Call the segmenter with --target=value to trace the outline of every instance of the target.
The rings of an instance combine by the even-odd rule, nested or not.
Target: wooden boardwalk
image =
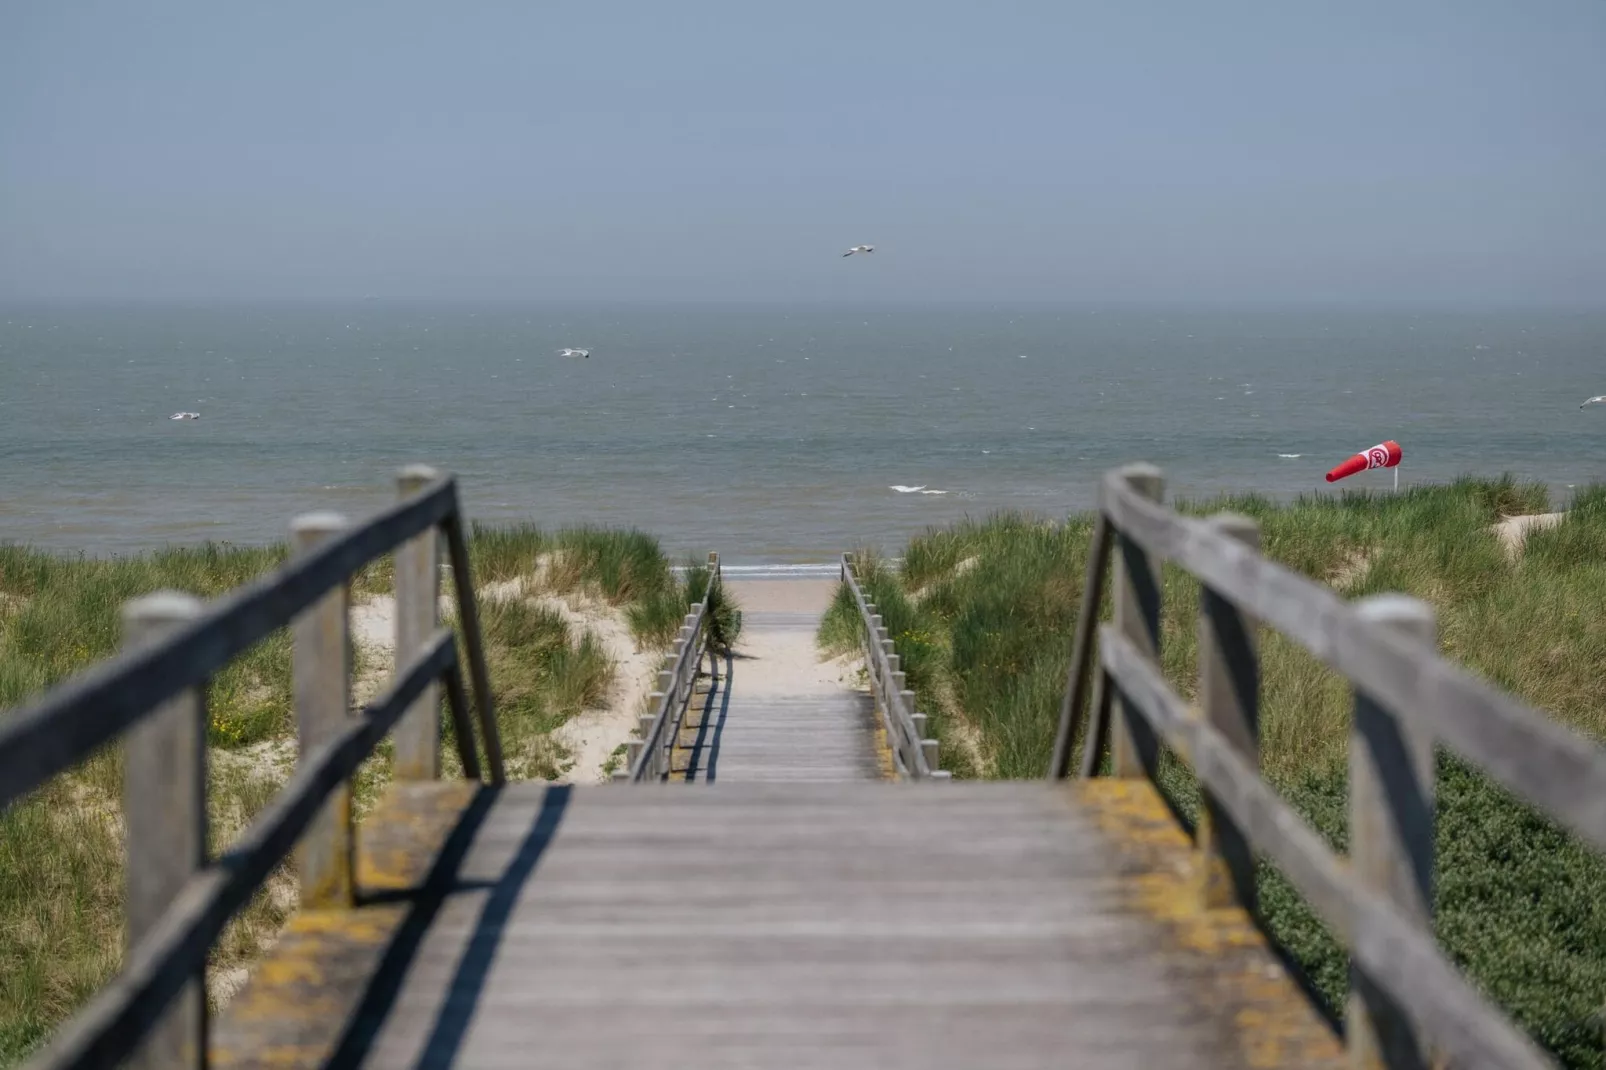
[[[710,690],[696,697],[681,736],[686,779],[709,781],[849,781],[881,778],[884,766],[872,702],[868,693],[850,687],[836,666],[819,664],[815,636],[830,594],[825,585],[793,581],[730,582],[729,586],[742,605],[782,604],[787,609],[745,609],[742,634],[733,655],[721,658],[721,674]]]
[[[1539,1070],[1554,1064],[1458,972],[1433,939],[1434,748],[1451,750],[1597,848],[1606,850],[1606,755],[1594,744],[1453,666],[1435,651],[1432,609],[1396,595],[1352,603],[1258,555],[1258,529],[1245,517],[1186,518],[1160,506],[1160,473],[1141,464],[1109,473],[1102,488],[1049,777],[1040,782],[950,782],[874,596],[886,581],[844,554],[840,574],[858,614],[873,702],[813,652],[822,602],[749,600],[746,634],[711,688],[699,687],[723,573],[710,554],[708,593],[688,611],[617,783],[588,787],[507,783],[455,481],[415,467],[400,474],[398,504],[358,527],[321,513],[298,518],[291,561],[209,606],[171,592],[125,607],[126,651],[0,722],[0,806],[122,738],[128,851],[128,942],[123,971],[32,1058],[30,1070],[115,1067],[828,1067],[1458,1067]],[[206,685],[232,659],[282,626],[291,625],[299,758],[291,781],[224,853],[208,850],[204,737]],[[1259,774],[1259,633],[1279,631],[1352,682],[1348,855],[1342,858]],[[1257,929],[1257,864],[1278,868],[1351,953],[1345,1049]],[[293,851],[301,874],[301,906],[243,990],[211,1021],[203,990],[207,960],[229,921]],[[389,689],[353,713],[347,587],[354,572],[394,552],[398,610],[397,662]],[[1197,701],[1189,703],[1160,669],[1163,559],[1200,579]],[[1195,827],[1185,832],[1155,789],[1163,746],[1194,770],[1202,796]],[[360,826],[352,824],[350,779],[386,736],[394,740],[394,780]],[[450,558],[462,644],[438,620],[442,548]],[[464,781],[441,781],[440,706],[444,697]],[[1098,626],[1107,585],[1114,621]],[[1082,778],[1065,780],[1080,749]]]
[[[1106,783],[778,784],[567,788],[528,783],[464,793],[460,784],[399,785],[364,833],[360,871],[379,881],[399,858],[427,859],[443,829],[417,817],[459,807],[464,818],[446,858],[462,860],[414,898],[362,908],[336,927],[303,913],[217,1025],[215,1066],[336,1065],[377,1068],[516,1067],[1144,1067],[1339,1066],[1340,1049],[1238,910],[1184,914],[1188,843],[1145,783]]]

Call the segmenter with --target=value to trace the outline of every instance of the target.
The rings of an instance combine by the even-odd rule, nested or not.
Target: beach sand
[[[1564,512],[1548,513],[1516,516],[1504,518],[1498,523],[1492,529],[1500,540],[1508,556],[1514,558],[1520,554],[1528,532],[1536,530],[1546,530],[1557,526],[1565,516]]]

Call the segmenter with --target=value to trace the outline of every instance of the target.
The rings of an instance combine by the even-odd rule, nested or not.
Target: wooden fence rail
[[[1352,965],[1346,1034],[1355,1066],[1428,1066],[1535,1068],[1553,1065],[1531,1041],[1457,973],[1432,938],[1434,745],[1441,744],[1482,765],[1495,780],[1546,811],[1597,847],[1606,846],[1606,754],[1555,721],[1482,683],[1436,654],[1433,611],[1417,600],[1389,594],[1350,605],[1332,591],[1259,556],[1257,527],[1244,517],[1188,518],[1161,506],[1161,473],[1147,464],[1110,472],[1103,484],[1067,692],[1049,775],[1065,777],[1089,692],[1093,714],[1083,734],[1082,775],[1097,773],[1106,743],[1113,776],[1153,778],[1162,742],[1192,766],[1202,793],[1196,837],[1200,907],[1255,907],[1255,853],[1267,855],[1349,947]],[[1356,697],[1350,745],[1350,853],[1347,863],[1260,777],[1257,625],[1273,626],[1352,682]],[[1198,708],[1190,706],[1168,686],[1159,668],[1161,560],[1170,560],[1200,579]],[[1112,624],[1095,628],[1111,549],[1119,549]]]
[[[875,605],[868,601],[858,578],[853,553],[843,553],[841,561],[841,579],[853,595],[859,614],[868,675],[877,715],[885,728],[896,774],[902,779],[949,779],[950,773],[939,769],[938,741],[925,736],[929,717],[917,711],[915,693],[906,687],[906,674],[901,669],[900,657]]]
[[[717,662],[710,647],[710,635],[714,612],[721,594],[722,575],[718,553],[710,552],[708,559],[708,585],[702,601],[692,606],[665,660],[654,691],[649,697],[654,711],[638,718],[637,735],[628,741],[625,768],[615,771],[614,780],[641,783],[667,779],[672,770],[674,750],[696,689],[703,656],[708,653],[710,674],[717,677]]]
[[[190,596],[168,591],[136,600],[125,607],[123,654],[68,681],[0,724],[0,805],[8,804],[125,733],[124,772],[127,839],[127,949],[123,970],[28,1063],[30,1070],[87,1067],[198,1068],[207,1064],[204,974],[209,949],[230,919],[293,850],[298,854],[303,906],[337,907],[354,905],[350,780],[384,737],[394,731],[397,779],[426,779],[440,776],[440,682],[444,683],[465,776],[479,779],[481,767],[454,635],[439,626],[439,533],[444,534],[453,571],[458,621],[468,656],[489,780],[503,782],[503,766],[455,481],[420,465],[401,472],[398,504],[354,528],[332,513],[302,516],[292,524],[294,555],[280,568],[206,606]],[[295,774],[232,847],[210,860],[205,839],[205,685],[230,660],[286,624],[293,631],[293,683],[299,750]],[[388,691],[352,715],[348,586],[355,572],[395,549],[397,620],[396,672]]]

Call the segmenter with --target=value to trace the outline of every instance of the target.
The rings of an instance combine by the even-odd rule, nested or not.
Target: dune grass
[[[1178,506],[1193,513],[1235,510],[1259,521],[1265,554],[1354,598],[1398,590],[1426,599],[1437,609],[1441,648],[1448,657],[1599,741],[1606,733],[1606,487],[1580,491],[1559,527],[1530,533],[1523,553],[1512,561],[1488,529],[1501,517],[1547,510],[1545,489],[1505,480],[1466,479],[1397,494],[1318,496],[1283,505],[1250,496]],[[942,761],[959,776],[1040,777],[1047,769],[1089,547],[1091,517],[1059,521],[1008,513],[926,532],[907,545],[899,573],[871,561],[867,585],[886,618],[922,703],[947,736],[971,733],[978,761],[945,744]],[[1606,862],[1459,760],[1443,756],[1438,781],[1436,927],[1446,953],[1568,1067],[1599,1067],[1603,1055],[1601,1007],[1606,997]],[[1337,848],[1346,843],[1346,752],[1352,694],[1348,685],[1282,636],[1262,630],[1262,748],[1266,776]],[[1303,969],[1333,1016],[1341,1016],[1348,964],[1338,945],[1278,873],[1266,866],[1260,876],[1263,920]],[[1163,571],[1162,667],[1175,688],[1191,700],[1195,690],[1198,584],[1169,565]],[[838,598],[821,630],[821,645],[836,650],[857,641],[851,603]],[[1197,791],[1186,768],[1169,758],[1162,765],[1163,786],[1187,818],[1194,812]]]
[[[123,877],[120,764],[115,749],[92,759],[0,814],[0,1067],[18,1061],[115,972],[121,962]],[[0,546],[0,715],[117,650],[120,606],[129,598],[170,587],[212,599],[284,561],[286,549],[210,545],[107,559],[63,556],[15,546]],[[499,723],[513,776],[557,776],[566,756],[549,737],[569,717],[604,700],[615,669],[595,634],[577,631],[556,611],[517,598],[481,600],[481,614]],[[697,578],[676,576],[655,540],[639,532],[574,529],[550,534],[527,528],[475,528],[469,548],[478,585],[536,576],[532,592],[596,598],[626,614],[636,639],[648,648],[668,645],[691,601]],[[270,799],[293,767],[294,753],[288,630],[270,636],[222,671],[209,688],[210,802],[213,847],[229,844]],[[239,972],[273,938],[294,902],[294,876],[284,867],[230,926],[211,956],[213,977]],[[391,592],[390,561],[380,560],[353,579],[354,601]],[[388,777],[388,744],[366,766],[358,783],[359,809]],[[361,646],[354,651],[358,675],[371,667]]]

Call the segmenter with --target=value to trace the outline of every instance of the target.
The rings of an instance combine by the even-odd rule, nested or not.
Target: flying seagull
[[[193,412],[178,412],[170,416],[170,420],[178,421],[181,420],[195,420],[200,418],[200,414]]]
[[[873,245],[864,244],[852,247],[842,255],[845,257],[850,256],[856,253],[873,253],[874,249]]]
[[[568,348],[564,348],[558,351],[560,356],[571,358],[577,357],[589,359],[589,349]]]
[[[1578,407],[1581,409],[1591,404],[1602,403],[1606,403],[1606,395],[1599,395],[1588,399]]]

